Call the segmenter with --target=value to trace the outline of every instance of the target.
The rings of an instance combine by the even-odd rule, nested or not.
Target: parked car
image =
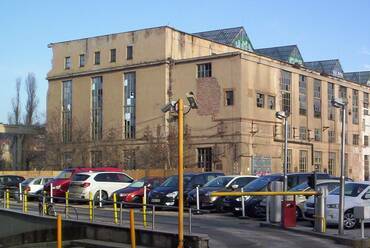
[[[33,197],[38,196],[44,187],[44,185],[54,179],[51,177],[39,177],[35,178],[29,178],[22,182],[22,192],[27,191],[28,196]]]
[[[346,229],[350,229],[354,228],[358,224],[358,220],[354,217],[353,208],[357,206],[370,206],[370,182],[365,181],[363,182],[346,182],[344,189],[344,218],[343,222]],[[340,187],[338,187],[330,192],[326,200],[326,218],[327,224],[332,225],[337,225],[339,220],[339,199]],[[314,206],[314,198],[310,197],[306,202],[305,207],[305,215],[308,217],[313,216]]]
[[[165,178],[163,177],[145,177],[135,181],[129,185],[125,188],[120,189],[114,192],[115,193],[117,194],[119,200],[126,202],[133,203],[142,203],[144,194],[144,186],[146,186],[147,194],[148,197],[149,192],[154,189],[161,185],[164,182]]]
[[[117,168],[107,167],[88,168],[84,167],[76,167],[74,168],[69,168],[65,169],[58,174],[55,178],[44,185],[44,192],[45,190],[48,195],[50,195],[50,186],[52,183],[53,187],[53,196],[56,197],[65,197],[65,192],[68,191],[69,186],[72,178],[75,174],[83,172],[105,171],[110,172],[121,172],[121,170]]]
[[[268,191],[268,186],[271,182],[276,181],[283,181],[283,175],[279,173],[280,174],[274,174],[263,176],[255,180],[248,184],[243,188],[244,192]],[[265,197],[258,196],[248,197],[249,196],[244,197],[245,205],[245,212],[248,216],[253,217],[264,217],[266,209],[262,202]],[[289,189],[297,185],[308,181],[308,178],[314,173],[290,173],[287,175],[288,181],[288,189]],[[242,211],[241,197],[226,197],[223,204],[231,206],[234,215],[240,215]],[[317,180],[325,179],[329,179],[331,175],[324,173],[317,173]]]
[[[211,197],[210,194],[217,191],[233,191],[244,186],[259,177],[256,176],[246,175],[244,176],[222,176],[215,178],[207,183],[199,189],[199,202],[200,208],[213,209],[221,205],[217,204],[223,197]],[[197,201],[197,191],[198,190],[194,189],[189,192],[188,197],[188,201],[189,205],[196,205]]]
[[[158,187],[149,193],[149,204],[155,204],[167,206],[174,206],[178,205],[178,176],[176,175],[168,178]],[[189,173],[185,174],[183,179],[184,183],[184,202],[187,202],[187,196],[189,192],[197,186],[202,186],[211,180],[219,176],[224,176],[224,173],[214,172],[208,172],[204,173]]]
[[[19,190],[19,184],[25,180],[25,178],[21,176],[13,175],[1,175],[0,178],[0,197],[3,197],[6,190],[9,190],[10,194],[10,197],[16,197],[15,192],[18,192]]]
[[[118,190],[126,187],[134,181],[133,178],[126,174],[121,172],[86,172],[84,173],[79,173],[74,175],[70,184],[69,188],[69,192],[71,200],[85,200],[89,199],[91,193],[95,201],[99,201],[99,192],[101,189],[102,200],[108,200],[112,193]]]

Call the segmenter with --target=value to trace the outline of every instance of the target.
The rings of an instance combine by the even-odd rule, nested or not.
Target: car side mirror
[[[235,190],[239,188],[239,185],[235,184],[230,187],[234,190]]]

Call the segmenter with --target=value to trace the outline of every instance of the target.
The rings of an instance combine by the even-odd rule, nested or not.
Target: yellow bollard
[[[43,212],[45,216],[47,213],[47,207],[46,200],[47,202],[46,197],[46,191],[43,191],[43,206],[42,204],[43,208]]]
[[[67,217],[69,213],[69,192],[68,190],[65,194],[65,216],[67,219]]]
[[[146,229],[147,225],[146,214],[146,186],[144,186],[144,190],[143,199],[142,204],[143,202],[143,225]]]
[[[136,248],[136,244],[135,229],[134,213],[134,209],[131,208],[130,211],[130,228],[131,244],[131,248]]]
[[[89,198],[89,218],[92,223],[93,220],[93,205],[92,198],[92,194],[90,191]]]
[[[113,199],[114,215],[114,223],[117,224],[118,224],[118,219],[117,204],[117,197],[115,192],[113,195]]]
[[[62,219],[60,214],[58,214],[57,219],[57,248],[62,248]]]
[[[6,208],[9,209],[10,207],[9,191],[7,188],[6,193]]]
[[[28,200],[27,191],[24,191],[24,212],[27,213],[28,211]]]

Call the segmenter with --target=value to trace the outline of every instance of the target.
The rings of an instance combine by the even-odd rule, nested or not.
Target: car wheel
[[[107,201],[108,199],[108,194],[104,191],[102,191],[101,196],[103,203],[104,205],[104,201]],[[96,205],[99,205],[99,191],[97,191],[94,196],[94,201]]]
[[[352,229],[356,226],[358,221],[357,220],[354,215],[353,211],[351,210],[350,210],[346,212],[345,211],[343,223],[345,229]]]

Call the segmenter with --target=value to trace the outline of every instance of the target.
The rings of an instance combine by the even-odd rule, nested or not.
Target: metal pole
[[[146,229],[147,226],[146,215],[146,202],[147,188],[148,187],[144,186],[144,190],[143,199],[142,204],[143,202],[143,225]]]
[[[118,224],[117,208],[117,197],[115,192],[113,195],[113,200],[114,204],[113,202],[114,214],[114,223],[117,224]]]
[[[120,225],[122,225],[123,221],[123,205],[121,200],[120,205]]]
[[[341,160],[340,181],[340,189],[339,210],[339,218],[338,223],[339,223],[338,227],[338,231],[339,235],[343,235],[344,233],[344,227],[343,223],[344,219],[344,192],[345,180],[344,175],[345,145],[345,131],[346,111],[346,107],[347,106],[343,105],[341,110],[342,112],[342,130],[341,137],[342,135],[341,144]]]
[[[184,209],[183,194],[183,116],[184,118],[183,109],[183,100],[179,98],[178,103],[178,240],[178,248],[183,248],[183,241],[184,237],[183,228],[183,213]]]
[[[50,187],[50,203],[53,203],[53,185],[51,182]]]
[[[152,208],[152,230],[156,229],[155,228],[155,205],[153,205]]]
[[[245,207],[244,196],[241,196],[241,202],[242,212],[242,216],[245,217]],[[244,191],[244,190],[242,187],[241,190],[242,194]]]
[[[131,207],[130,212],[130,230],[131,242],[131,246],[132,248],[136,248],[136,244],[135,229],[134,211]]]
[[[287,191],[288,186],[287,185],[287,172],[288,148],[288,116],[284,119],[285,121],[284,126],[285,124],[284,142],[284,167],[283,171],[284,175],[284,181],[283,190],[284,192]],[[284,197],[284,202],[285,200],[285,195]]]
[[[197,186],[196,189],[196,202],[197,210],[199,213],[200,208],[199,195],[199,186]]]
[[[92,192],[89,192],[89,219],[91,223],[93,220],[93,216],[92,203],[93,205],[92,200]]]
[[[102,208],[102,191],[100,188],[99,193],[99,207]]]
[[[62,219],[60,214],[58,214],[57,219],[57,248],[62,248]]]
[[[270,205],[269,207],[270,203],[270,196],[267,196],[266,199],[266,223],[270,223],[270,212],[269,214],[270,210]]]
[[[65,195],[65,216],[66,220],[68,218],[69,210],[69,191],[67,191]]]
[[[365,239],[364,228],[364,219],[361,219],[361,238],[364,239]]]
[[[193,209],[189,208],[189,234],[193,233],[192,232],[192,210]]]
[[[23,196],[22,193],[23,193],[22,189],[22,185],[23,184],[19,183],[19,200],[22,201],[23,200]]]

